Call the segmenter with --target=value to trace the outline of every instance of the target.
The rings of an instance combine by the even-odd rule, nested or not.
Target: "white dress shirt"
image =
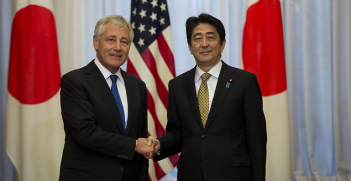
[[[221,70],[222,65],[222,61],[219,61],[214,67],[207,72],[211,74],[211,77],[207,80],[207,84],[209,93],[209,112],[210,110],[216,88],[216,87],[218,80],[219,75]],[[196,66],[195,79],[196,96],[198,93],[202,80],[201,75],[206,72],[201,70],[198,66]]]
[[[121,69],[120,69],[114,74],[118,76],[116,83],[117,83],[117,87],[123,106],[125,117],[125,126],[127,129],[128,111],[128,104],[126,90],[124,80],[121,74]],[[112,81],[110,78],[111,72],[107,69],[99,62],[97,58],[95,58],[95,63],[103,75],[107,83],[111,90],[112,83]]]

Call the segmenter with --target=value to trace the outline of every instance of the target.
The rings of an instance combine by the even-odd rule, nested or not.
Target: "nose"
[[[114,48],[115,51],[120,51],[121,50],[121,46],[120,42],[118,42],[116,41],[113,48]]]
[[[207,39],[205,38],[203,38],[201,45],[203,47],[207,47],[209,45]]]

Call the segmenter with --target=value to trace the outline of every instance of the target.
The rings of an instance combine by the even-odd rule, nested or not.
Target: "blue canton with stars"
[[[134,39],[133,41],[136,47],[140,54],[146,49],[147,49],[150,44],[155,41],[159,34],[166,28],[170,25],[170,23],[167,4],[167,0],[132,0],[131,11],[131,23],[133,27],[134,33]]]

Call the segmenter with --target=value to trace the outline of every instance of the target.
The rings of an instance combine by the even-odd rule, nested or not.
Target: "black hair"
[[[208,24],[213,26],[216,30],[220,37],[220,44],[222,44],[225,39],[225,30],[223,25],[221,21],[218,19],[208,14],[204,13],[202,13],[197,17],[193,16],[188,18],[186,22],[186,27],[187,41],[190,46],[191,44],[191,38],[193,31],[194,28],[200,24]]]

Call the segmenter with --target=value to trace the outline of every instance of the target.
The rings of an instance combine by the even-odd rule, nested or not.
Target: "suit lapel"
[[[91,61],[86,67],[86,76],[87,81],[91,84],[93,88],[101,98],[106,105],[107,107],[114,119],[118,129],[121,135],[122,134],[123,136],[124,132],[120,114],[118,110],[118,108],[112,93],[108,85],[107,84],[105,79],[100,71],[94,62],[95,61]]]
[[[221,71],[217,82],[216,88],[211,107],[208,117],[208,119],[206,123],[205,130],[206,131],[213,121],[213,120],[215,116],[222,104],[229,91],[234,83],[236,77],[235,77],[233,73],[235,70],[236,69],[232,69],[226,64],[222,61],[223,64],[222,65]],[[228,80],[232,79],[232,81],[228,89],[226,86],[226,84],[230,81]]]
[[[121,69],[121,74],[123,77],[125,85],[127,97],[128,105],[128,119],[127,124],[126,131],[125,135],[129,135],[131,131],[133,123],[135,120],[133,117],[133,111],[136,107],[135,103],[136,103],[137,99],[136,101],[135,98],[137,96],[133,96],[136,92],[135,93],[136,88],[134,82],[129,80],[129,75],[127,74]]]
[[[193,68],[193,69],[188,72],[183,80],[183,83],[184,89],[186,93],[189,104],[190,107],[201,129],[204,129],[202,125],[202,123],[199,108],[196,93],[194,77],[195,77],[195,71],[196,67]]]

